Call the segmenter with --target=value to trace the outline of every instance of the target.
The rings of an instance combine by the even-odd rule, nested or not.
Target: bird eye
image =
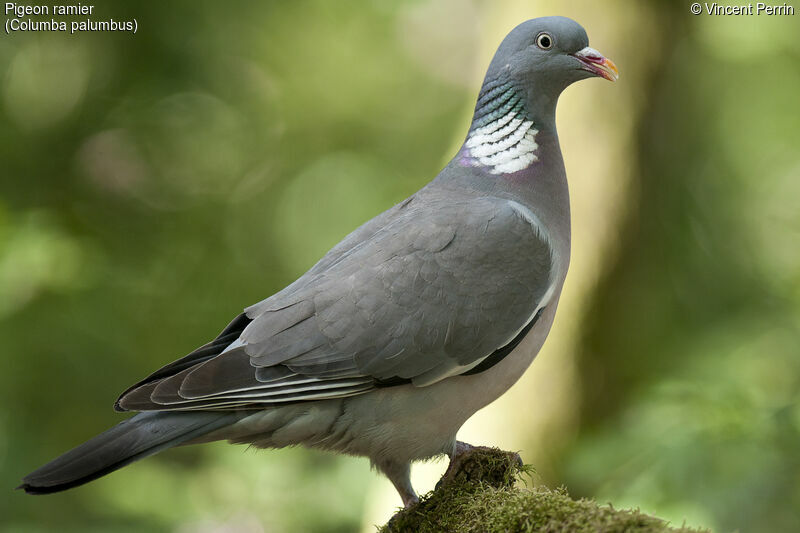
[[[536,41],[537,46],[542,49],[546,50],[551,48],[553,43],[550,35],[546,33],[542,33],[537,36]]]

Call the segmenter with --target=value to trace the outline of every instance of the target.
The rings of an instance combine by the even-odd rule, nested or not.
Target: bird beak
[[[587,47],[571,55],[580,61],[582,69],[591,72],[593,75],[601,77],[613,82],[617,80],[619,76],[619,72],[615,64],[611,60],[606,58],[596,50],[590,47]]]

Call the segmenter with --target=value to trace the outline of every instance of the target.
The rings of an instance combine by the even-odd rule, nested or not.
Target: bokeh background
[[[617,62],[623,75],[617,84],[591,79],[568,89],[559,104],[559,127],[573,199],[575,254],[552,336],[529,372],[507,395],[472,419],[460,434],[465,440],[516,449],[538,469],[537,483],[567,486],[572,493],[723,531],[793,531],[800,521],[800,16],[716,17],[690,15],[689,2],[464,0],[303,0],[295,2],[95,2],[94,20],[138,20],[139,33],[17,34],[0,36],[0,466],[0,532],[370,532],[400,503],[389,483],[369,470],[367,461],[302,450],[258,451],[221,444],[172,450],[72,492],[36,499],[11,490],[23,474],[122,418],[110,408],[118,393],[144,375],[212,338],[239,310],[289,284],[351,229],[417,190],[437,173],[463,140],[484,69],[501,38],[519,21],[545,14],[568,15],[586,26],[592,45]],[[419,490],[430,491],[445,462],[422,465],[413,472]]]

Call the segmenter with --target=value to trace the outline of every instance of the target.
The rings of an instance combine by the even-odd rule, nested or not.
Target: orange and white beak
[[[602,77],[613,82],[619,78],[619,72],[615,64],[611,60],[606,58],[596,50],[590,47],[586,47],[572,55],[578,59],[582,65],[582,69],[590,72],[596,76]]]

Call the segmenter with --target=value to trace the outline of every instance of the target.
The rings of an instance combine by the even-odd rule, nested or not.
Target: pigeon
[[[412,462],[447,454],[452,464],[472,447],[456,440],[457,431],[474,413],[499,397],[520,378],[544,343],[553,322],[570,255],[570,216],[567,180],[556,130],[555,111],[559,94],[573,82],[596,76],[615,82],[619,73],[614,63],[589,46],[586,31],[571,18],[545,16],[521,23],[504,38],[488,68],[465,142],[444,169],[421,190],[354,230],[297,280],[279,292],[245,309],[212,341],[149,375],[123,392],[114,408],[138,413],[25,476],[20,488],[31,494],[53,493],[76,487],[169,447],[221,440],[264,448],[301,446],[368,458],[393,484],[406,507],[419,500],[409,479]]]

